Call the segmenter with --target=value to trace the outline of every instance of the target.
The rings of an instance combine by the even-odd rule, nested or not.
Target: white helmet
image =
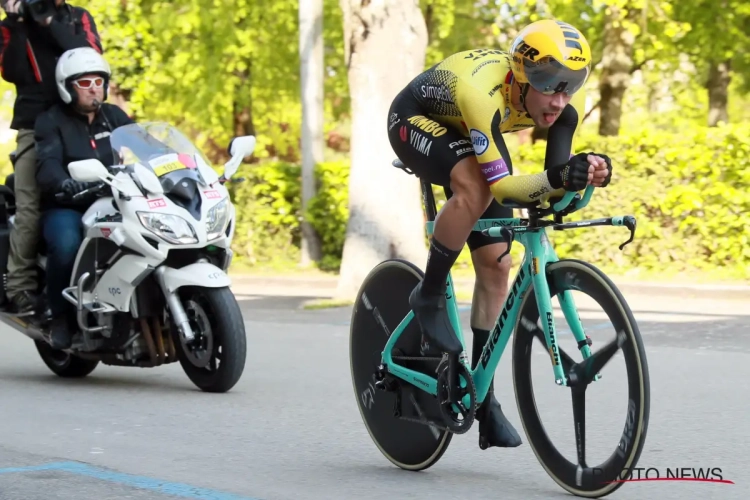
[[[56,66],[55,77],[58,90],[60,96],[65,103],[69,104],[75,100],[76,94],[72,88],[72,81],[81,76],[87,74],[96,74],[100,75],[105,79],[104,86],[104,100],[107,99],[109,81],[111,74],[110,66],[106,61],[95,49],[88,47],[84,47],[66,51],[60,57]]]

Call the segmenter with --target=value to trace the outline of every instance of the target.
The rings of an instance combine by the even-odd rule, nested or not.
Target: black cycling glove
[[[589,169],[590,165],[587,159],[588,153],[579,153],[571,158],[566,164],[555,167],[552,167],[547,170],[548,180],[553,189],[558,189],[563,188],[567,191],[580,191],[586,188],[588,181]]]

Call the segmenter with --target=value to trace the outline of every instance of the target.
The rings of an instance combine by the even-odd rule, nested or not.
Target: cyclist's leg
[[[476,367],[507,294],[511,260],[510,255],[505,256],[500,263],[496,260],[508,247],[504,239],[486,236],[474,231],[467,241],[471,254],[476,276],[471,315],[471,326],[473,333],[472,360],[472,368]],[[518,433],[502,412],[501,407],[494,395],[494,376],[487,395],[477,412],[480,436],[484,436],[490,446],[507,447],[517,447],[522,443]],[[494,199],[481,218],[509,218],[513,216],[512,208],[501,207]]]
[[[447,277],[475,223],[493,198],[481,172],[474,152],[468,139],[452,127],[436,123],[432,126],[422,119],[418,128],[407,120],[423,113],[407,92],[403,92],[395,100],[389,112],[389,139],[396,155],[420,177],[435,185],[451,188],[454,194],[441,209],[436,219],[434,235],[431,239],[424,280],[416,287],[410,298],[410,304],[424,334],[439,350],[458,354],[461,350],[461,345],[450,324],[446,310],[445,292]]]

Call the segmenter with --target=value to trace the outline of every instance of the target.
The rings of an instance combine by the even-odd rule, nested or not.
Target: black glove
[[[566,164],[555,167],[552,167],[547,170],[548,179],[550,184],[553,189],[558,189],[563,188],[567,191],[580,191],[586,188],[588,181],[588,177],[590,165],[587,159],[588,153],[580,153],[570,158]]]
[[[94,183],[90,183],[86,182],[76,181],[71,178],[63,180],[60,185],[58,191],[63,193],[70,197],[75,195],[92,187]]]

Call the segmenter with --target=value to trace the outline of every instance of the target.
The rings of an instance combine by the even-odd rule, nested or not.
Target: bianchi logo
[[[423,85],[421,88],[421,93],[423,98],[431,99],[452,104],[454,104],[454,101],[450,91],[445,85],[433,86],[435,85]]]

